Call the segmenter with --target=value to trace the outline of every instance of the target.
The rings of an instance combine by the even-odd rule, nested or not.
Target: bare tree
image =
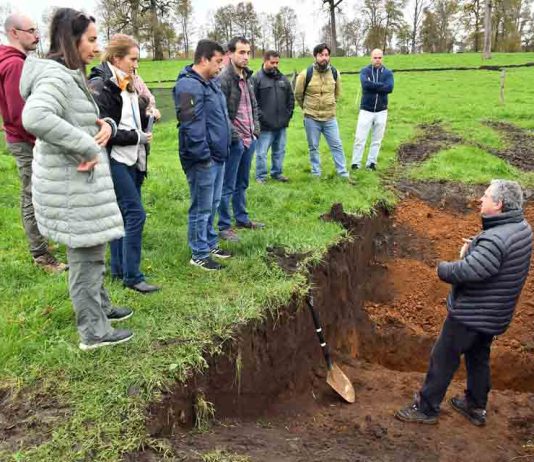
[[[176,8],[176,15],[178,20],[178,24],[181,31],[181,35],[183,48],[185,57],[189,57],[190,45],[191,22],[192,18],[193,11],[192,4],[191,0],[178,0]]]
[[[344,0],[322,0],[328,7],[330,15],[331,40],[330,46],[332,50],[332,55],[335,56],[337,55],[337,41],[336,20],[335,13],[337,6]]]
[[[483,59],[491,59],[491,39],[492,29],[491,31],[492,5],[491,0],[485,0],[485,4],[484,27],[484,42]]]
[[[412,54],[416,52],[417,46],[417,40],[423,17],[423,13],[424,9],[428,6],[428,0],[414,0],[413,7],[412,27],[411,31],[410,42],[410,50]]]

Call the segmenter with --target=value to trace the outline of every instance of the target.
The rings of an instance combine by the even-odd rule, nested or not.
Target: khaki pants
[[[69,292],[76,316],[77,327],[82,343],[90,344],[95,342],[113,331],[106,314],[110,312],[112,308],[108,293],[103,284],[105,269],[105,243],[94,247],[80,248],[67,248],[67,253],[69,268]]]
[[[8,149],[15,158],[21,184],[21,191],[20,202],[22,221],[32,256],[36,258],[48,252],[48,244],[46,239],[41,235],[36,222],[32,200],[32,188],[31,183],[32,171],[33,149],[32,144],[20,142],[22,143],[12,143],[8,144]]]

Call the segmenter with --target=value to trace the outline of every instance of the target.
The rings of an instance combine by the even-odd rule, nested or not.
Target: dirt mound
[[[294,273],[299,270],[301,264],[312,252],[289,252],[284,246],[270,246],[266,248],[267,254],[266,258],[268,263],[275,263],[287,273],[290,274]]]
[[[403,144],[398,148],[397,153],[398,159],[401,164],[419,163],[423,162],[432,155],[437,153],[442,150],[463,142],[461,137],[445,130],[439,121],[426,124],[422,124],[418,127],[419,133],[414,140]]]
[[[503,159],[516,167],[526,171],[530,171],[534,170],[534,135],[526,130],[509,123],[498,121],[487,121],[485,124],[503,134],[506,141],[506,147],[502,149],[486,148],[489,152]]]

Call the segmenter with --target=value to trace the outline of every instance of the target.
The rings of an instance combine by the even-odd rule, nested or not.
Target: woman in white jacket
[[[26,100],[22,118],[25,129],[36,136],[37,140],[34,151],[32,189],[36,220],[43,235],[66,245],[69,265],[69,292],[75,310],[81,350],[88,350],[129,340],[134,335],[128,330],[114,330],[109,321],[124,320],[132,315],[131,309],[112,306],[103,284],[105,247],[107,242],[121,237],[124,233],[122,218],[116,201],[107,158],[103,149],[116,127],[112,120],[100,120],[98,108],[87,87],[84,69],[98,52],[97,31],[94,18],[69,8],[61,8],[56,10],[51,22],[50,30],[51,44],[47,59],[27,58],[21,78],[21,94]]]

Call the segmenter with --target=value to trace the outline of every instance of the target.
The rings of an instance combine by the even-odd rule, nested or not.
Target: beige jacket
[[[298,75],[295,88],[295,98],[298,104],[303,110],[305,117],[309,117],[319,121],[326,121],[336,117],[336,104],[341,92],[341,88],[340,73],[335,81],[330,66],[324,71],[320,71],[314,66],[313,74],[306,90],[306,94],[304,96],[304,86],[306,78],[307,69],[305,69]]]

